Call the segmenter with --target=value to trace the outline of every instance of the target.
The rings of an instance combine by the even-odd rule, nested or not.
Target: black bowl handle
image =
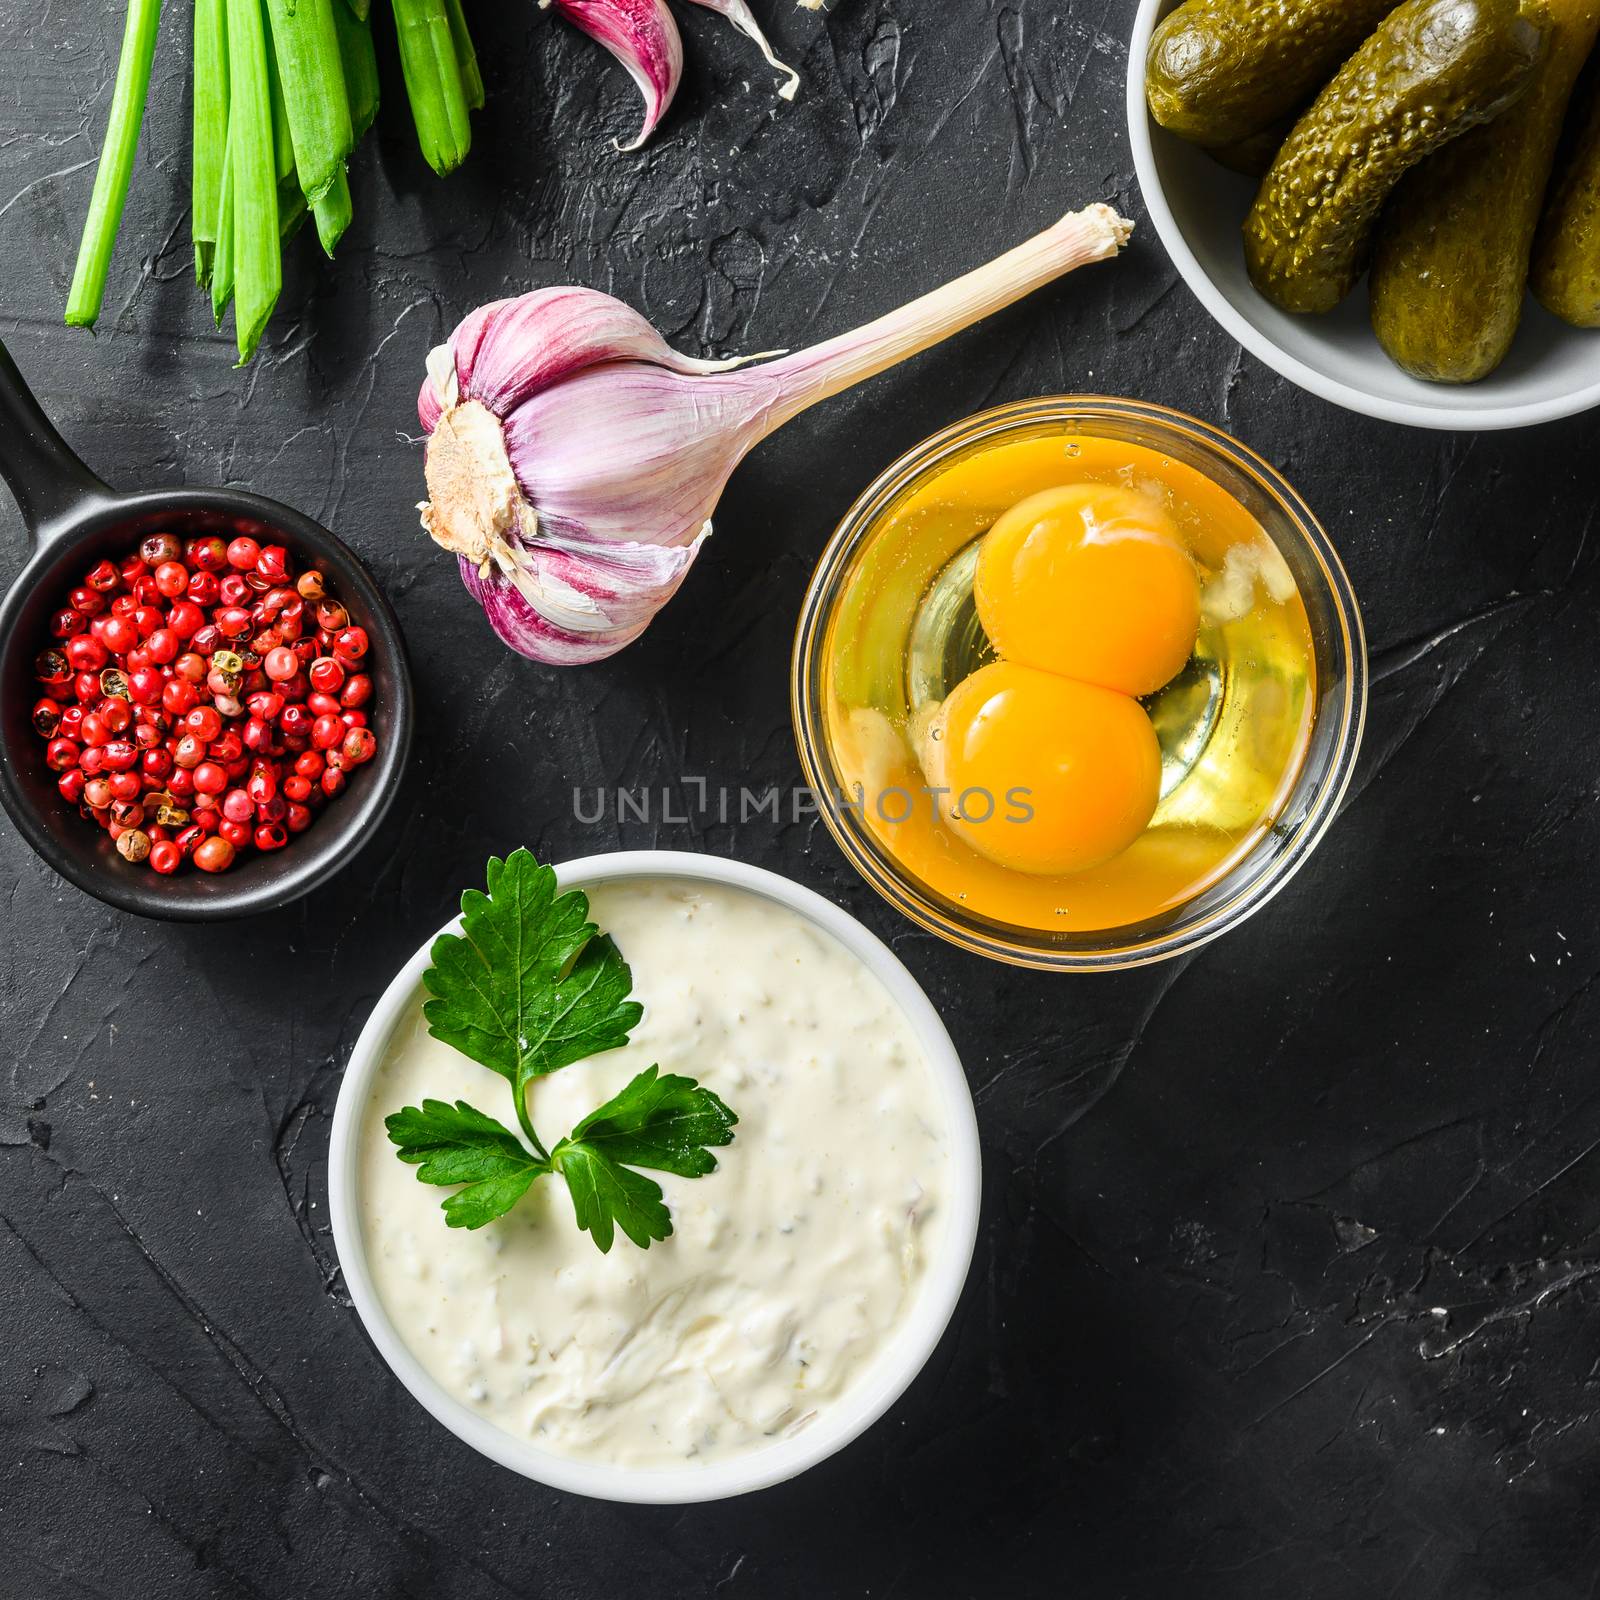
[[[112,491],[74,454],[46,416],[4,346],[0,342],[0,472],[13,493],[35,546],[48,542],[66,530],[77,517],[97,503],[112,500]]]

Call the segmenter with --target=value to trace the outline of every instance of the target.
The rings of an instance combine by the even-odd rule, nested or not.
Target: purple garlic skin
[[[568,20],[607,49],[629,72],[644,100],[644,120],[636,140],[618,148],[634,152],[646,143],[671,105],[681,81],[684,59],[681,35],[664,0],[541,0],[541,5],[552,5]],[[782,99],[793,100],[800,84],[799,73],[777,57],[746,0],[692,0],[695,4],[720,14],[754,42],[773,69],[785,78],[778,91]]]
[[[430,499],[420,507],[425,531],[459,559],[464,581],[506,644],[536,661],[567,665],[603,660],[637,637],[682,582],[711,529],[710,518],[733,470],[756,443],[807,408],[873,377],[1079,267],[1116,257],[1133,226],[1103,204],[1070,215],[986,265],[861,327],[778,359],[699,360],[674,352],[644,318],[607,294],[575,287],[550,288],[479,308],[458,325],[449,343],[431,353],[418,411],[428,439],[425,470]]]
[[[617,300],[596,291],[564,286],[493,303],[471,313],[432,357],[417,409],[429,438],[424,526],[436,542],[458,556],[464,581],[506,644],[533,660],[569,666],[604,659],[637,637],[682,581],[710,530],[709,517],[733,468],[761,434],[760,417],[777,401],[779,382],[755,375],[733,386],[712,381],[740,362],[696,360],[673,351],[647,321]]]
[[[644,121],[633,143],[618,147],[623,151],[635,151],[646,143],[673,101],[683,73],[684,57],[681,36],[665,0],[540,0],[550,5],[581,31],[596,40],[619,61],[636,84],[644,102]]]

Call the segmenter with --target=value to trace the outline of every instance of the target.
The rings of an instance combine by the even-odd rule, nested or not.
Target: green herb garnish
[[[387,1117],[385,1126],[401,1160],[416,1166],[420,1182],[459,1188],[441,1204],[450,1227],[479,1228],[510,1210],[541,1175],[558,1174],[566,1181],[578,1225],[608,1252],[618,1228],[641,1249],[673,1232],[660,1187],[634,1167],[698,1178],[717,1168],[710,1148],[730,1144],[737,1118],[718,1096],[686,1076],[661,1076],[652,1065],[547,1151],[530,1121],[526,1095],[534,1080],[592,1055],[622,1046],[643,1014],[631,996],[632,976],[614,942],[589,921],[588,898],[577,890],[557,895],[555,873],[521,848],[504,861],[490,858],[486,893],[470,890],[462,896],[463,933],[442,935],[432,946],[424,1012],[431,1034],[508,1080],[521,1134],[469,1105],[429,1099]]]
[[[354,208],[345,165],[377,115],[380,87],[369,0],[193,0],[192,232],[197,280],[209,292],[218,324],[233,302],[241,366],[252,358],[282,288],[282,252],[305,217],[313,216],[323,249],[331,256],[352,221]],[[111,109],[66,311],[68,324],[93,328],[103,308],[110,264],[130,184],[153,68],[162,0],[129,0]],[[484,106],[482,75],[461,0],[391,0],[404,75],[425,158],[442,174],[461,164],[471,146],[470,112]]]

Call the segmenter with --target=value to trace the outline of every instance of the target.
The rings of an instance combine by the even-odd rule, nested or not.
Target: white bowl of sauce
[[[556,868],[561,886],[587,892],[593,919],[621,948],[645,1014],[628,1045],[541,1079],[530,1092],[534,1118],[566,1126],[652,1063],[691,1075],[727,1100],[741,1118],[712,1175],[689,1181],[657,1173],[674,1220],[674,1235],[642,1252],[620,1235],[607,1255],[576,1227],[562,1186],[541,1182],[513,1212],[477,1232],[446,1229],[438,1190],[423,1187],[385,1139],[383,1116],[423,1097],[483,1099],[486,1071],[427,1033],[420,1010],[432,939],[402,969],[377,1003],[357,1042],[337,1101],[330,1152],[331,1223],[346,1284],[373,1345],[412,1395],[453,1434],[500,1465],[555,1488],[621,1502],[684,1503],[718,1499],[783,1482],[837,1452],[886,1412],[930,1358],[957,1305],[975,1246],[982,1178],[971,1092],[948,1033],[920,987],[889,949],[841,909],[779,875],[705,855],[645,851],[586,858]]]

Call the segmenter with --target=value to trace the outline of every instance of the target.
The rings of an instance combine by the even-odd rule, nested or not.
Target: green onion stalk
[[[370,0],[192,0],[193,87],[191,229],[197,282],[209,295],[219,328],[231,304],[241,366],[251,360],[282,290],[282,250],[309,216],[324,250],[331,258],[354,218],[348,161],[379,113],[379,74]],[[66,311],[68,324],[92,327],[102,311],[109,270],[130,184],[153,66],[162,0],[128,0],[123,41],[107,128]],[[481,71],[461,0],[391,0],[410,107],[424,158],[442,176],[461,164],[471,146],[470,113],[485,104]]]
[[[467,156],[471,140],[468,91],[458,54],[449,6],[445,0],[392,0],[404,77],[423,156],[438,174],[445,175],[457,168]]]
[[[227,143],[228,89],[226,41],[226,0],[195,0],[193,28],[193,117],[191,187],[192,232],[198,284],[208,288],[212,281]]]
[[[102,309],[110,262],[128,191],[150,81],[159,22],[160,0],[130,0],[107,133],[101,154],[66,311],[68,325],[93,327]]]
[[[229,162],[232,175],[235,333],[241,365],[252,358],[282,288],[277,161],[265,26],[260,0],[228,0],[230,93]]]

